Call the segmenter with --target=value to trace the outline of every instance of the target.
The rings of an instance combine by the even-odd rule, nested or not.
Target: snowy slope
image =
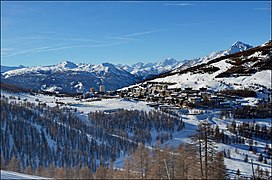
[[[246,44],[240,41],[236,41],[235,43],[230,46],[231,47],[226,50],[224,50],[217,52],[213,52],[210,54],[204,57],[200,58],[198,58],[190,60],[185,60],[181,67],[178,69],[185,69],[192,66],[207,62],[215,58],[216,58],[227,55],[232,54],[239,52],[241,52],[248,49],[253,48],[253,46]]]
[[[105,85],[106,90],[115,90],[135,83],[140,80],[150,78],[162,73],[168,72],[177,69],[177,70],[184,69],[188,67],[210,61],[211,59],[219,57],[252,48],[253,47],[238,41],[232,45],[229,49],[218,52],[214,52],[207,56],[206,57],[183,61],[178,61],[172,58],[165,59],[156,63],[137,63],[130,66],[128,65],[115,65],[108,63],[104,63],[97,65],[82,63],[76,64],[70,61],[66,61],[59,64],[48,66],[43,66],[25,67],[21,66],[17,67],[7,67],[1,66],[1,80],[6,83],[13,84],[29,89],[49,91],[52,92],[57,92],[55,91],[73,93],[87,91],[93,86],[97,91],[100,85]]]
[[[7,72],[8,71],[18,69],[23,68],[25,67],[21,65],[17,67],[3,66],[1,64],[1,73]]]
[[[25,98],[29,102],[37,104],[39,103],[45,103],[51,107],[55,107],[58,100],[65,103],[65,108],[77,108],[77,113],[81,118],[83,120],[87,118],[90,111],[96,111],[113,110],[119,108],[148,111],[152,110],[154,108],[149,107],[146,102],[137,101],[131,100],[132,101],[121,99],[110,99],[92,102],[84,102],[75,100],[70,97],[63,97],[65,98],[44,95],[40,94],[34,96],[27,94],[15,94],[1,91],[1,95],[5,95],[6,97],[15,96],[14,101],[23,102]],[[208,121],[214,128],[217,124],[220,129],[226,131],[224,132],[230,136],[235,135],[227,130],[227,125],[231,124],[233,120],[238,124],[245,122],[252,122],[253,120],[247,119],[232,119],[234,118],[223,119],[219,118],[221,110],[216,110],[190,109],[188,114],[179,113],[179,116],[185,124],[185,129],[179,132],[175,131],[172,133],[173,138],[166,141],[162,144],[162,146],[166,145],[176,147],[181,143],[182,144],[191,143],[190,136],[196,132],[197,127],[199,122]],[[271,159],[266,159],[268,160],[267,164],[258,161],[258,155],[248,151],[248,143],[244,144],[228,144],[216,143],[218,151],[230,151],[231,158],[225,158],[225,163],[231,178],[235,177],[236,170],[239,169],[242,175],[248,177],[252,175],[251,165],[250,162],[244,162],[245,155],[247,154],[250,160],[252,159],[254,164],[254,170],[259,165],[263,169],[269,170],[271,166]],[[158,133],[154,128],[151,132],[152,141],[144,145],[151,150],[156,143],[156,137]],[[267,141],[259,139],[253,139],[257,143],[258,152],[263,152]],[[122,168],[124,159],[126,154],[117,159],[114,164],[116,168]],[[270,127],[270,119],[255,119],[256,123]],[[113,137],[119,138],[119,135],[112,134]],[[126,140],[132,142],[131,138]],[[97,138],[96,142],[100,142]],[[38,103],[36,99],[40,100]]]
[[[256,49],[252,49],[244,52],[228,56],[219,56],[222,57],[217,59],[208,61],[208,63],[201,63],[196,66],[190,68],[173,71],[173,73],[149,80],[155,82],[171,82],[176,83],[168,88],[180,88],[191,87],[195,89],[202,87],[206,87],[209,89],[216,91],[226,89],[240,89],[247,88],[251,89],[255,91],[267,89],[271,88],[271,67],[271,59],[272,55],[270,50],[269,49],[271,45],[257,47]],[[233,49],[228,50],[233,52]]]
[[[116,65],[119,67],[129,72],[134,75],[143,79],[145,79],[152,76],[157,75],[161,73],[175,69],[177,67],[178,67],[183,64],[182,61],[178,61],[172,58],[167,58],[167,59],[160,61],[156,63],[144,63],[140,62],[132,65],[131,66],[123,64],[124,65]]]
[[[224,50],[217,52],[213,52],[205,57],[188,60],[183,60],[179,61],[172,58],[168,58],[164,60],[160,61],[156,63],[142,63],[142,62],[131,65],[132,66],[126,65],[116,65],[119,67],[135,75],[144,79],[153,76],[166,72],[173,70],[177,68],[179,69],[183,69],[199,64],[206,62],[215,58],[217,58],[226,55],[233,54],[237,52],[239,52],[252,48],[252,46],[244,43],[240,41],[238,41],[233,44],[226,50]]]
[[[11,171],[5,171],[1,170],[1,179],[52,179],[50,178],[46,178],[37,176],[33,176],[24,174]]]
[[[30,89],[50,91],[57,91],[74,93],[78,92],[87,91],[93,86],[97,91],[100,85],[105,85],[106,90],[113,90],[135,83],[138,79],[126,71],[120,69],[109,63],[103,63],[98,65],[84,64],[83,63],[77,64],[67,61],[66,61],[59,64],[50,66],[37,66],[19,69],[8,71],[2,74],[4,81],[10,81],[16,83],[17,86],[19,86]]]

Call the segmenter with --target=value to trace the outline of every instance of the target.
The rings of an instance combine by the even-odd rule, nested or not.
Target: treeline
[[[268,142],[269,141],[272,139],[272,128],[265,125],[261,125],[257,123],[253,122],[254,123],[244,122],[240,123],[242,124],[238,124],[234,121],[231,121],[233,122],[229,125],[227,127],[228,130],[233,133],[243,137],[253,139],[251,138],[256,138],[264,140]]]
[[[235,108],[230,111],[230,112],[226,110],[221,112],[220,118],[221,117],[229,118],[230,114],[236,119],[247,119],[266,118],[272,118],[272,113],[271,108],[272,110],[272,104],[268,102],[262,102],[264,103],[260,103],[255,106],[251,106],[247,105],[240,107]]]
[[[258,161],[262,162],[267,163],[267,159],[271,159],[272,157],[272,147],[267,144],[271,142],[272,136],[272,128],[267,126],[263,125],[262,126],[256,123],[242,122],[244,123],[238,124],[234,121],[227,127],[228,130],[236,135],[233,139],[234,139],[235,144],[245,144],[245,138],[249,139],[248,141],[249,147],[248,151],[253,151],[254,154],[259,153],[259,156]],[[267,143],[263,152],[257,152],[256,143],[254,143],[253,139],[260,139],[266,141]]]
[[[157,131],[157,140],[163,142],[172,136],[173,131],[180,131],[184,126],[182,120],[157,111],[144,112],[138,111],[119,110],[111,113],[99,112],[89,113],[88,117],[80,119],[76,114],[76,109],[68,108],[50,107],[43,103],[36,105],[27,101],[19,101],[14,97],[9,97],[1,96],[1,144],[0,148],[3,165],[6,166],[14,156],[20,161],[22,170],[30,166],[34,172],[41,167],[48,168],[50,165],[58,168],[62,168],[79,167],[77,168],[87,167],[94,173],[100,164],[107,166],[121,156],[127,154],[131,149],[135,150],[139,142],[144,144],[152,141],[151,131]]]

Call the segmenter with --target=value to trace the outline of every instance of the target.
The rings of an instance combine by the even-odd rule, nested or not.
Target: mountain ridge
[[[168,83],[172,83],[176,84],[169,87],[170,88],[183,88],[190,87],[196,89],[203,87],[210,89],[214,91],[218,91],[226,89],[242,89],[247,88],[253,90],[263,97],[264,94],[267,98],[271,92],[271,80],[272,58],[271,47],[272,49],[272,42],[268,41],[262,45],[242,51],[237,52],[233,54],[224,55],[196,65],[186,68],[181,67],[176,69],[145,80],[140,83],[142,83],[151,81],[159,83],[161,82]]]
[[[195,66],[199,64],[206,63],[214,59],[231,54],[235,52],[240,52],[248,49],[252,49],[253,47],[240,41],[237,41],[226,50],[212,53],[205,57],[184,61],[179,61],[173,58],[167,58],[161,61],[153,63],[145,63],[139,62],[130,66],[126,65],[116,65],[106,62],[99,64],[78,63],[76,64],[68,60],[55,65],[45,66],[23,67],[1,73],[1,80],[13,82],[17,85],[24,88],[34,87],[35,90],[53,91],[57,91],[70,93],[82,91],[87,91],[93,86],[97,91],[100,85],[105,85],[106,90],[114,90],[134,84],[141,81],[148,80],[166,73],[172,73]]]

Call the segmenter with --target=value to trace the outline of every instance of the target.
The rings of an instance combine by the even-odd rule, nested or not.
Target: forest
[[[264,152],[258,152],[253,143],[256,138],[268,141],[271,137],[271,128],[253,123],[236,124],[235,121],[226,128],[235,135],[230,135],[219,128],[205,122],[200,123],[196,134],[190,137],[191,144],[181,144],[176,148],[163,145],[167,141],[172,139],[172,134],[176,132],[182,133],[186,125],[180,117],[175,114],[154,110],[147,111],[129,110],[120,109],[111,111],[101,111],[89,112],[84,116],[74,108],[68,108],[64,106],[49,107],[44,103],[35,104],[27,101],[19,101],[13,96],[6,97],[2,95],[1,100],[1,144],[0,149],[1,169],[9,170],[47,177],[82,179],[93,178],[100,179],[106,178],[111,179],[115,178],[120,179],[136,178],[151,179],[224,179],[228,177],[227,170],[224,163],[224,158],[231,158],[231,153],[227,151],[218,152],[216,143],[231,144],[242,144],[249,143],[249,151],[259,154],[258,160],[265,163],[267,159],[271,159],[271,149],[268,145]],[[114,162],[122,157],[123,165],[122,169],[114,167]],[[264,171],[260,174],[268,175]],[[149,144],[157,144],[152,146]]]

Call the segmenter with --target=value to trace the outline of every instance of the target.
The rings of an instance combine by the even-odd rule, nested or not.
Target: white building
[[[105,92],[105,86],[104,85],[100,85],[100,89],[99,87],[100,92]]]

